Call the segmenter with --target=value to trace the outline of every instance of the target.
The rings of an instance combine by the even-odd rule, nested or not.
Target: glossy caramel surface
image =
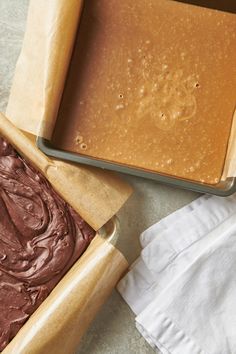
[[[68,151],[76,152],[97,158],[174,176],[211,184],[217,183],[221,177],[235,105],[236,71],[236,15],[168,0],[135,1],[131,0],[89,0],[86,1],[71,65],[53,138],[54,145]]]

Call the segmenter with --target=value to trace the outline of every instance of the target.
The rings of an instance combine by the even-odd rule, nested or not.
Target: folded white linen
[[[118,289],[123,297],[138,316],[136,319],[138,328],[151,345],[158,348],[164,353],[194,354],[198,353],[221,354],[236,353],[236,341],[232,341],[230,328],[234,327],[236,333],[236,315],[230,317],[230,309],[232,305],[236,310],[236,287],[234,287],[233,269],[236,262],[236,246],[233,247],[236,240],[236,197],[221,198],[204,196],[169,216],[150,228],[141,235],[142,244],[144,248],[139,259],[135,262],[131,270],[119,284]],[[222,295],[215,304],[211,297],[218,292]],[[232,252],[229,262],[225,261],[230,252]],[[224,258],[224,262],[220,261],[220,254]],[[221,331],[216,331],[217,327],[221,327]],[[217,316],[217,311],[224,312]],[[228,293],[227,288],[233,290]],[[229,318],[228,328],[226,322]],[[221,338],[216,340],[218,334]],[[224,277],[227,281],[223,281]]]
[[[155,237],[161,232],[167,229],[173,224],[177,221],[181,219],[182,217],[186,217],[188,213],[195,209],[211,197],[209,195],[205,195],[201,197],[196,199],[192,202],[170,214],[161,220],[157,223],[151,226],[140,235],[140,241],[142,248],[145,248],[153,239]]]

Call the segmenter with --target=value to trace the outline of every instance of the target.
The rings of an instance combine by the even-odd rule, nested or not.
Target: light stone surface
[[[197,194],[195,193],[176,189],[143,179],[129,176],[122,176],[134,187],[134,193],[127,203],[118,214],[120,221],[121,230],[118,247],[124,254],[130,262],[134,261],[140,251],[139,236],[142,231],[165,216],[196,198]],[[135,328],[134,321],[134,315],[122,299],[115,289],[107,302],[103,307],[85,336],[76,354],[149,354],[154,353],[153,349],[148,345]],[[5,111],[12,79],[17,58],[19,54],[23,38],[29,0],[0,0],[0,111]]]

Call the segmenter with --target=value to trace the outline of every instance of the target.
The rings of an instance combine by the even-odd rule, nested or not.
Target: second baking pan
[[[141,1],[136,2],[133,11],[129,9],[135,4],[130,0],[122,1],[117,4],[114,0],[108,3],[104,0],[98,2],[92,0],[86,3],[81,20],[56,124],[51,142],[38,138],[38,146],[47,154],[61,158],[149,178],[162,182],[189,189],[220,195],[228,195],[234,191],[235,181],[232,177],[226,181],[221,180],[232,120],[232,111],[235,100],[232,88],[235,84],[234,75],[233,54],[235,43],[232,31],[235,25],[235,15],[170,1],[151,1],[152,9]],[[203,43],[201,33],[208,31],[207,41]],[[209,45],[216,52],[215,56],[209,56]],[[227,31],[227,42],[222,30]],[[114,12],[112,4],[116,6]],[[128,17],[130,21],[124,22]],[[217,47],[218,41],[221,45]]]

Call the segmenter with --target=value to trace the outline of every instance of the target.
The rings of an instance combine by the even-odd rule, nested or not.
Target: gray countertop
[[[176,189],[159,184],[145,179],[128,176],[122,176],[133,186],[134,192],[132,196],[118,214],[121,227],[121,234],[118,245],[130,263],[138,256],[140,251],[139,238],[140,233],[148,227],[170,213],[191,201],[197,197],[196,193]],[[118,294],[115,289],[107,302],[103,307],[85,336],[80,346],[77,351],[77,354],[111,354],[115,353],[136,354],[150,354],[154,352],[141,336],[135,327],[134,320],[134,316],[132,312]],[[0,0],[0,111],[4,112],[7,104],[11,82],[13,77],[15,64],[21,48],[25,25],[29,0]]]

